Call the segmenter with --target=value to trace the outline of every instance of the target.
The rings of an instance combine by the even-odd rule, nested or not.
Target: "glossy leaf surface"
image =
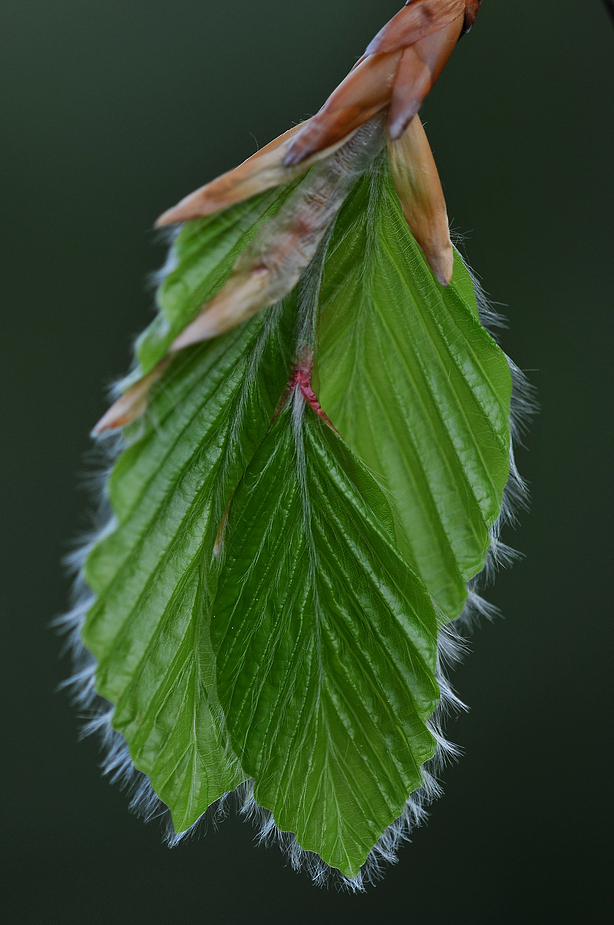
[[[86,579],[97,597],[84,626],[83,640],[99,661],[96,679],[97,692],[116,705],[113,726],[126,737],[135,766],[146,772],[161,799],[171,808],[177,832],[187,829],[215,800],[244,779],[236,758],[226,749],[215,691],[215,670],[209,642],[208,613],[216,579],[212,548],[231,494],[253,452],[265,434],[284,384],[289,359],[279,338],[279,315],[292,314],[292,305],[255,320],[211,344],[185,352],[173,364],[161,384],[145,422],[132,425],[130,443],[113,471],[108,492],[118,521],[111,533],[99,542],[87,560]]]
[[[390,495],[398,524],[400,546],[450,620],[458,616],[466,598],[465,583],[483,568],[489,541],[488,529],[498,517],[509,469],[511,376],[506,358],[478,320],[472,284],[458,254],[452,283],[446,290],[436,282],[408,229],[386,167],[363,178],[347,201],[339,217],[327,257],[321,299],[319,371],[321,405],[349,445],[380,479]]]
[[[271,811],[279,829],[295,833],[300,846],[353,877],[422,780],[421,768],[436,750],[427,722],[438,705],[436,602],[448,620],[459,613],[466,595],[465,582],[482,568],[508,471],[510,375],[505,357],[479,323],[472,284],[459,258],[448,290],[438,285],[412,238],[385,166],[380,165],[356,183],[307,275],[290,296],[218,339],[180,351],[152,387],[146,414],[124,430],[127,445],[110,476],[109,495],[115,518],[86,561],[86,578],[96,597],[83,627],[83,641],[97,659],[96,691],[115,706],[111,725],[125,737],[132,759],[171,810],[176,831],[187,830],[216,799],[251,777],[257,804]],[[137,343],[140,374],[156,369],[176,337],[225,282],[237,257],[298,185],[298,181],[184,226],[173,247],[174,264],[159,293],[160,314]],[[338,434],[315,413],[297,386],[290,400],[284,390],[320,314],[317,393]]]
[[[355,876],[378,838],[401,813],[409,794],[422,784],[420,767],[435,752],[435,740],[425,725],[440,700],[435,675],[437,629],[434,610],[426,590],[398,554],[389,506],[373,478],[335,432],[309,409],[297,422],[288,407],[275,423],[252,460],[233,500],[226,539],[226,558],[213,611],[212,636],[218,657],[218,688],[233,744],[247,773],[254,778],[256,803],[271,810],[279,828],[296,833],[300,845],[349,876]]]

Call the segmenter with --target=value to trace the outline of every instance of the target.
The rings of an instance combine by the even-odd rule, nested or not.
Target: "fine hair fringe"
[[[83,719],[82,736],[97,735],[101,744],[103,773],[127,792],[131,811],[148,820],[161,820],[166,843],[171,847],[218,824],[227,814],[232,805],[258,828],[257,843],[267,845],[276,842],[286,855],[293,869],[306,871],[317,886],[329,885],[350,892],[360,892],[383,876],[386,865],[396,863],[398,849],[427,818],[427,806],[442,793],[439,779],[443,768],[461,752],[446,739],[441,728],[447,715],[464,707],[447,678],[447,671],[462,659],[467,650],[466,636],[482,618],[492,619],[499,612],[481,596],[499,567],[510,565],[519,554],[500,540],[502,527],[516,524],[517,511],[528,506],[527,488],[516,467],[514,449],[522,440],[530,418],[537,410],[534,390],[521,370],[507,357],[512,379],[510,472],[504,492],[500,516],[490,530],[491,543],[483,570],[467,584],[468,596],[464,609],[457,620],[440,627],[438,638],[437,680],[442,700],[427,725],[437,742],[436,754],[422,768],[422,785],[411,794],[400,817],[390,825],[374,847],[358,875],[348,878],[322,861],[316,853],[302,850],[293,834],[278,831],[271,813],[255,804],[251,780],[224,795],[185,833],[175,834],[170,812],[157,796],[145,774],[134,767],[124,738],[112,728],[113,705],[96,693],[94,683],[96,660],[81,642],[81,628],[95,598],[83,579],[83,566],[95,542],[114,529],[115,521],[104,488],[112,465],[123,449],[121,435],[98,437],[104,462],[97,478],[98,512],[94,528],[67,562],[75,576],[71,611],[54,622],[67,637],[66,648],[72,652],[73,674],[62,686],[67,688]],[[470,271],[476,294],[480,320],[493,337],[506,323],[488,300],[476,276]],[[172,256],[154,280],[158,285],[173,267]]]

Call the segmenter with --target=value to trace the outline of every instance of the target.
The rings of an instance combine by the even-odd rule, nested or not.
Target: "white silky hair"
[[[147,821],[161,819],[167,844],[172,847],[218,823],[224,818],[232,804],[258,828],[257,843],[267,845],[276,842],[287,856],[292,868],[305,870],[317,886],[331,885],[338,889],[359,892],[383,876],[385,865],[397,863],[397,850],[427,818],[427,806],[442,793],[439,778],[444,767],[459,755],[460,750],[445,739],[441,726],[449,714],[464,708],[447,678],[447,671],[462,659],[467,651],[466,635],[482,618],[492,619],[499,612],[481,596],[498,569],[513,562],[518,555],[500,539],[503,526],[516,524],[516,511],[527,506],[527,488],[519,474],[514,460],[514,447],[522,441],[530,417],[536,410],[534,391],[521,370],[507,357],[512,378],[510,470],[499,517],[490,530],[490,546],[483,570],[467,584],[468,597],[460,618],[439,628],[436,678],[441,694],[440,704],[427,724],[437,743],[436,753],[422,768],[422,785],[410,795],[399,818],[386,829],[356,877],[348,878],[322,861],[316,853],[302,850],[293,834],[278,831],[271,812],[258,807],[253,796],[253,782],[249,781],[223,796],[188,831],[177,834],[173,827],[170,811],[158,798],[145,774],[133,766],[126,741],[112,726],[114,706],[95,692],[96,660],[81,642],[81,629],[95,598],[83,579],[83,566],[94,544],[115,528],[115,519],[108,502],[105,489],[111,467],[123,448],[122,436],[114,435],[98,438],[105,454],[105,467],[97,479],[99,509],[94,528],[69,559],[69,566],[76,575],[71,611],[54,622],[67,636],[67,647],[72,651],[73,675],[62,685],[68,689],[83,718],[82,735],[99,735],[103,755],[101,766],[104,774],[128,793],[130,809]],[[471,274],[476,293],[480,320],[493,337],[505,323],[501,316],[488,301],[477,278]],[[172,255],[154,280],[158,285],[175,266]]]

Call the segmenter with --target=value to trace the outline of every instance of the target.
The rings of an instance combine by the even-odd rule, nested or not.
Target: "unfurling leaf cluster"
[[[480,3],[415,1],[385,28],[319,114],[163,214],[159,224],[178,224],[153,323],[136,342],[136,366],[120,397],[97,426],[98,435],[123,427],[123,448],[107,482],[113,520],[87,556],[83,575],[94,596],[81,629],[82,641],[93,657],[95,693],[111,705],[110,723],[126,744],[131,760],[172,814],[175,833],[187,832],[212,805],[243,782],[280,832],[292,833],[298,846],[352,879],[422,786],[441,738],[433,718],[443,696],[437,641],[466,605],[467,583],[484,568],[510,469],[510,370],[506,358],[480,322],[472,280],[450,241],[442,187],[416,110]],[[432,10],[444,17],[435,29]]]

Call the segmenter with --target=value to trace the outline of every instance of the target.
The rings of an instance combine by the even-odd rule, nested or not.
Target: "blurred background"
[[[129,365],[131,340],[151,319],[153,302],[144,280],[165,258],[151,227],[155,217],[189,191],[243,159],[290,125],[316,111],[383,23],[397,11],[401,0],[233,0],[130,0],[24,0],[2,4],[0,48],[3,376],[2,580],[4,708],[0,758],[5,921],[31,923],[329,923],[571,923],[608,921],[611,819],[607,818],[612,640],[612,371],[614,154],[614,31],[600,0],[545,0],[531,4],[486,0],[473,32],[461,43],[422,113],[443,180],[453,227],[464,236],[464,252],[510,321],[501,343],[537,386],[542,408],[518,461],[532,491],[532,509],[505,538],[526,556],[487,594],[506,616],[473,634],[471,656],[455,675],[455,686],[472,711],[450,722],[448,731],[466,755],[445,773],[445,795],[382,882],[359,897],[318,889],[288,868],[278,848],[254,848],[252,827],[231,817],[215,832],[171,851],[162,845],[159,828],[129,815],[125,796],[100,776],[96,742],[78,743],[78,718],[58,685],[71,669],[49,622],[68,606],[69,584],[61,564],[74,536],[88,526],[88,432],[106,407],[105,387]]]

